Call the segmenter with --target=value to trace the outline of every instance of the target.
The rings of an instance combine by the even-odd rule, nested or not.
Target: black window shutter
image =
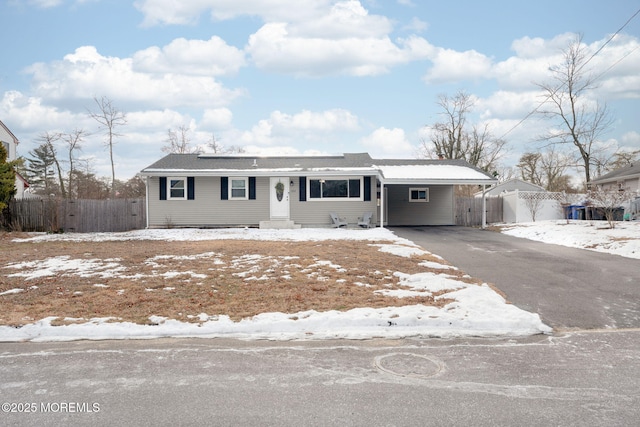
[[[256,198],[256,177],[249,177],[249,200],[255,200]]]
[[[167,200],[167,178],[165,177],[159,177],[159,196],[160,200]]]
[[[228,200],[228,177],[221,177],[221,200]]]
[[[299,201],[306,201],[306,177],[300,175],[299,180]]]
[[[371,201],[371,177],[369,176],[365,176],[364,179],[364,201]]]
[[[194,177],[187,177],[187,199],[190,200],[194,200],[195,198],[195,181]]]

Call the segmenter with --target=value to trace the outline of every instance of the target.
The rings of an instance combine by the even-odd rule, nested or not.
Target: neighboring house
[[[2,143],[7,151],[8,155],[7,161],[14,161],[17,157],[17,145],[19,144],[19,140],[15,136],[6,126],[1,120],[0,122],[0,143]],[[28,182],[19,174],[16,173],[16,193],[15,198],[20,198],[24,197],[25,191],[29,186]]]
[[[141,171],[140,175],[146,178],[147,196],[147,227],[189,226],[194,227],[238,226],[260,226],[264,228],[282,228],[325,226],[332,224],[330,213],[334,213],[354,226],[366,212],[373,212],[372,221],[374,225],[455,225],[455,212],[454,185],[491,185],[497,183],[495,178],[463,161],[457,160],[425,160],[373,159],[366,153],[347,153],[336,156],[261,157],[244,155],[191,154],[170,154]]]
[[[493,186],[489,188],[485,191],[485,196],[498,196],[505,193],[517,190],[522,191],[545,191],[544,187],[519,179],[515,178]],[[473,195],[476,197],[482,197],[483,192],[481,190]]]
[[[593,180],[589,183],[593,186],[597,186],[606,191],[611,190],[623,190],[629,192],[634,192],[638,195],[640,195],[640,161],[639,163],[630,165],[629,166],[617,169]]]

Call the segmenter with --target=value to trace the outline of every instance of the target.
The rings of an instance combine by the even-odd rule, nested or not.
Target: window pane
[[[231,198],[246,198],[246,180],[244,179],[232,179],[231,182]]]
[[[172,179],[171,181],[170,179],[170,197],[173,198],[184,198],[184,187],[185,185],[184,180],[180,179],[181,180],[176,180]]]
[[[245,181],[244,179],[240,180],[238,180],[234,179],[233,181],[232,179],[232,188],[237,189],[244,189],[246,185]]]
[[[349,180],[349,197],[352,198],[359,198],[360,196],[360,180],[358,179],[353,179]]]
[[[309,183],[309,197],[312,198],[320,198],[321,194],[321,185],[320,180],[310,180]]]
[[[322,196],[324,198],[348,197],[348,180],[326,180],[323,185],[323,189]]]

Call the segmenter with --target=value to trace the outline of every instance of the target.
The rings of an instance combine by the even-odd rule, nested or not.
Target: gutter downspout
[[[486,228],[486,186],[487,185],[483,184],[482,203],[482,223],[481,228],[484,229]]]

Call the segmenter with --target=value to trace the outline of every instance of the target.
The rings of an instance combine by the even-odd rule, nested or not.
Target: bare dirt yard
[[[424,261],[446,264],[443,260],[428,254],[407,257],[381,251],[378,245],[388,243],[339,240],[315,242],[293,242],[226,240],[198,241],[149,241],[143,240],[92,242],[51,241],[13,242],[16,237],[27,237],[14,233],[0,234],[0,325],[20,326],[50,316],[59,318],[53,324],[81,322],[98,317],[113,317],[115,321],[127,321],[148,325],[150,316],[155,315],[183,321],[198,322],[198,314],[227,315],[236,320],[267,312],[295,313],[311,309],[319,311],[336,310],[344,311],[360,307],[383,307],[419,304],[441,307],[451,301],[444,299],[434,300],[434,296],[399,298],[383,295],[377,291],[403,288],[395,272],[413,274],[429,271],[442,273],[419,264]],[[447,270],[447,274],[467,283],[481,283],[456,270]]]

